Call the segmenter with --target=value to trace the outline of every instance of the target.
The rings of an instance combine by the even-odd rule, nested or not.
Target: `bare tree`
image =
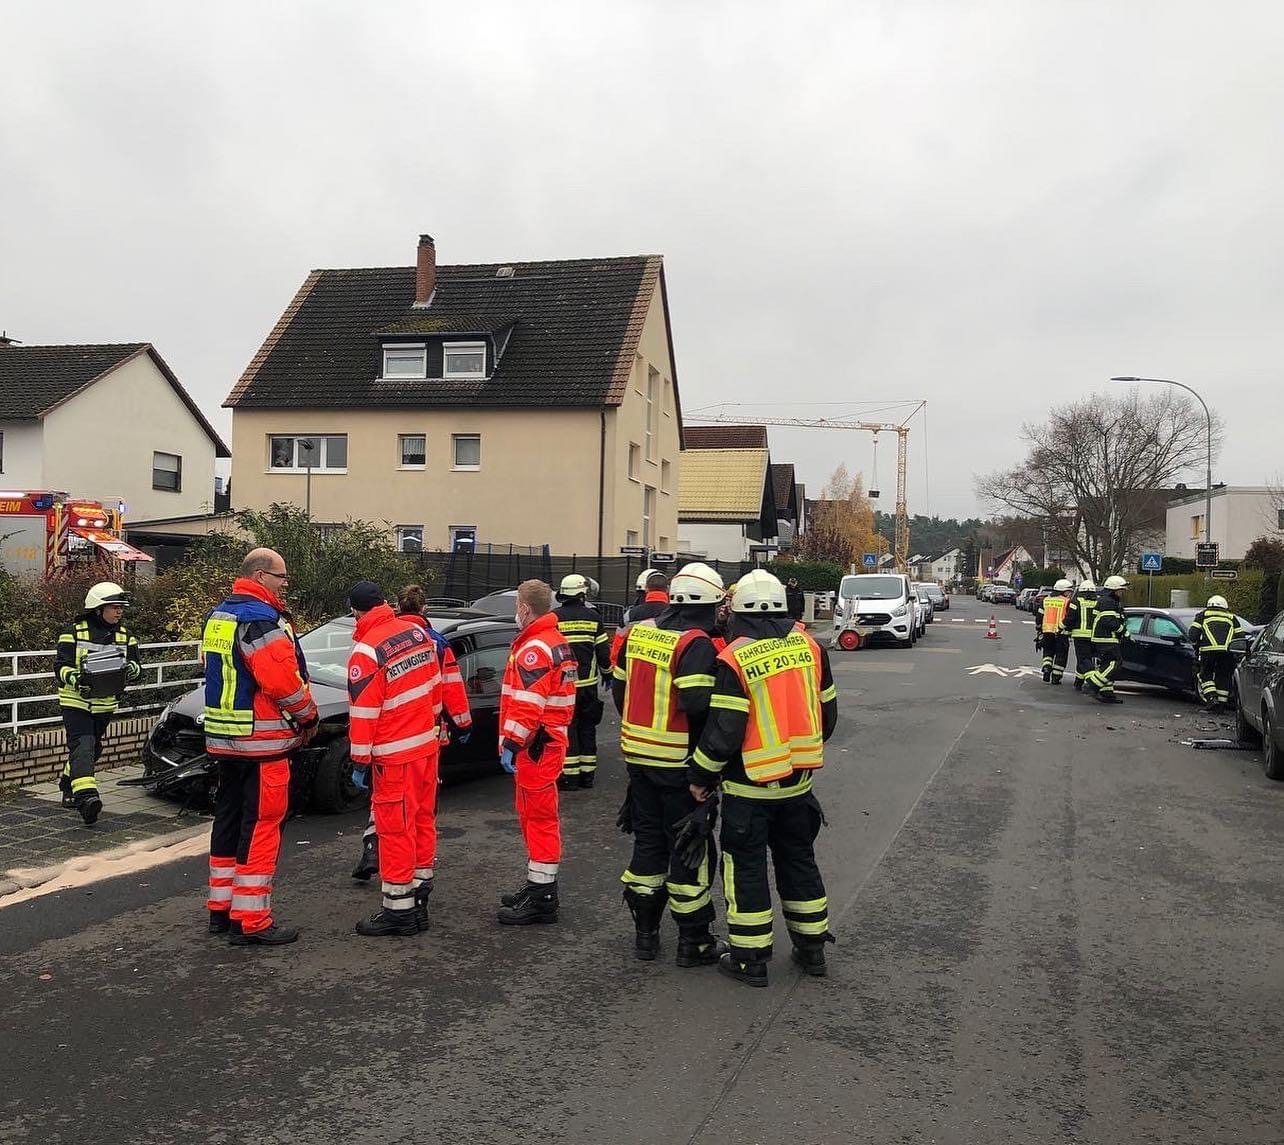
[[[1267,486],[1270,504],[1268,509],[1266,522],[1268,531],[1277,531],[1284,530],[1284,471],[1280,471],[1267,481]]]
[[[1095,396],[1053,409],[1046,423],[1024,426],[1021,435],[1029,451],[1019,465],[976,478],[976,491],[984,501],[1045,525],[1051,546],[1071,556],[1098,579],[1134,565],[1149,534],[1162,529],[1168,489],[1184,473],[1201,469],[1207,457],[1206,423],[1202,411],[1185,395],[1165,387],[1149,393],[1137,390]],[[1221,427],[1214,418],[1214,453],[1220,447]]]

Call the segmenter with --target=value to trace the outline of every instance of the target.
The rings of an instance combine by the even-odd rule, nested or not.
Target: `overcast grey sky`
[[[819,3],[403,3],[8,0],[0,85],[0,326],[29,343],[151,340],[222,430],[230,423],[220,403],[311,267],[411,265],[418,231],[434,233],[442,263],[654,253],[665,255],[683,408],[741,401],[760,414],[837,415],[864,402],[927,398],[931,510],[947,516],[973,512],[972,473],[1015,461],[1021,421],[1041,418],[1050,403],[1102,389],[1111,373],[1174,376],[1198,388],[1226,421],[1228,443],[1214,478],[1255,485],[1280,468],[1284,394],[1278,363],[1284,300],[1284,149],[1281,145],[1283,7],[1275,2],[962,0]],[[841,461],[868,472],[871,446],[864,435],[773,429],[773,459],[793,462],[812,489]],[[922,430],[911,436],[911,512],[928,510]],[[895,481],[891,439],[878,459],[885,504]]]

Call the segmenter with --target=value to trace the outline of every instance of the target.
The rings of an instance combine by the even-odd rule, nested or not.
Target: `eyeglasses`
[[[288,573],[279,573],[269,570],[261,570],[267,575],[275,577],[284,581],[288,580]]]

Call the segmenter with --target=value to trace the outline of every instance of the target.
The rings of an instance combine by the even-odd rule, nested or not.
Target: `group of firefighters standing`
[[[1121,595],[1128,583],[1123,576],[1108,576],[1100,589],[1090,580],[1081,581],[1077,588],[1066,578],[1059,579],[1035,611],[1035,645],[1042,653],[1042,679],[1049,684],[1061,684],[1072,643],[1076,654],[1074,688],[1092,693],[1100,703],[1115,704],[1124,702],[1115,694],[1115,680],[1121,658],[1122,642],[1129,638]],[[1189,634],[1195,653],[1195,684],[1202,702],[1212,711],[1225,707],[1229,702],[1235,659],[1230,646],[1244,628],[1224,597],[1213,594],[1191,623]]]

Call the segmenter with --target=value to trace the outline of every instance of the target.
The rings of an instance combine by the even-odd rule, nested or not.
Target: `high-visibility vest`
[[[622,648],[625,664],[625,692],[621,722],[621,751],[628,761],[655,766],[676,768],[684,766],[690,753],[690,728],[687,716],[679,704],[674,669],[683,652],[696,640],[709,637],[699,629],[676,631],[658,628],[653,618],[630,626]]]
[[[1049,596],[1042,602],[1043,616],[1042,632],[1046,634],[1054,634],[1058,632],[1064,619],[1068,603],[1068,598],[1059,596]]]
[[[787,637],[752,640],[744,636],[732,641],[718,658],[736,672],[748,701],[748,716],[741,756],[746,777],[752,782],[764,784],[785,779],[798,770],[810,771],[823,765],[823,742],[821,722],[821,654],[812,636],[795,629]]]
[[[83,619],[76,622],[71,637],[75,643],[75,672],[80,673],[85,655],[117,647],[127,649],[132,640],[124,624],[117,626],[112,642],[107,644],[95,642],[92,638],[88,621]],[[89,712],[96,715],[113,713],[118,709],[119,696],[84,698],[78,689],[65,682],[59,687],[58,698],[60,706]],[[61,643],[69,637],[66,632],[59,639]]]
[[[1228,650],[1239,626],[1237,617],[1227,610],[1211,608],[1203,610],[1195,619],[1195,625],[1199,626],[1203,635],[1198,644],[1199,652],[1223,652]]]
[[[1078,622],[1071,632],[1072,637],[1078,639],[1091,639],[1094,627],[1094,619],[1097,603],[1095,597],[1084,594],[1080,594],[1076,597]]]

